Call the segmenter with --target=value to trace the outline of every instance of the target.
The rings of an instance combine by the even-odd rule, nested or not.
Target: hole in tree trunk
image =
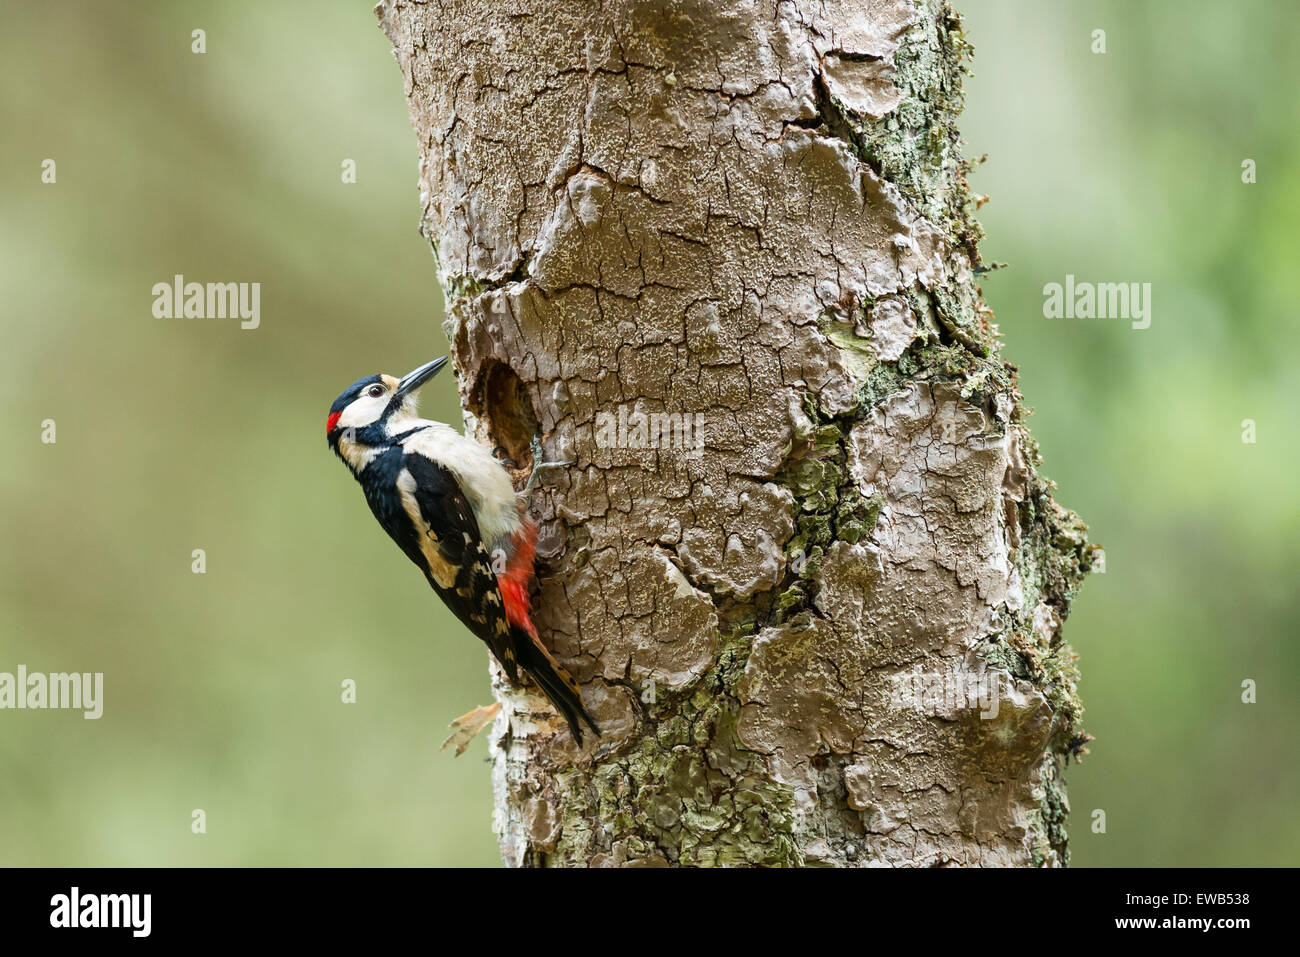
[[[486,428],[488,441],[517,479],[526,477],[533,465],[530,444],[538,429],[538,421],[526,388],[513,369],[499,360],[489,359],[481,367],[473,394],[471,411]]]

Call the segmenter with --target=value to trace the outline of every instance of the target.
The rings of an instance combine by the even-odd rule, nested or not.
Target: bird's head
[[[415,417],[417,407],[416,390],[440,371],[449,361],[444,356],[421,366],[399,379],[385,374],[374,374],[358,380],[341,393],[331,406],[327,421],[327,441],[338,452],[340,440],[347,434],[354,442],[369,446],[380,445],[401,429],[400,422]]]

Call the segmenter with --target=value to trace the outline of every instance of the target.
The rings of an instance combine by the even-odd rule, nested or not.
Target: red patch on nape
[[[531,520],[525,519],[522,527],[512,538],[513,550],[505,570],[497,576],[507,618],[511,624],[522,629],[535,638],[537,634],[530,617],[529,585],[534,573],[534,562],[537,527]]]
[[[340,412],[334,412],[329,415],[327,421],[327,436],[333,432],[342,413]]]

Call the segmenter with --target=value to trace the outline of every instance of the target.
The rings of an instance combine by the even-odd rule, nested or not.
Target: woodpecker
[[[517,495],[505,466],[487,448],[446,424],[418,418],[416,391],[448,363],[445,357],[426,363],[400,379],[384,374],[368,375],[349,386],[332,404],[327,421],[327,443],[356,477],[377,520],[462,623],[486,644],[512,683],[518,684],[520,667],[534,680],[566,721],[577,744],[582,745],[581,718],[598,737],[600,730],[582,703],[578,684],[541,643],[531,619],[529,589],[533,576],[537,527],[526,514],[526,498],[539,471],[551,463],[535,464],[526,489]]]

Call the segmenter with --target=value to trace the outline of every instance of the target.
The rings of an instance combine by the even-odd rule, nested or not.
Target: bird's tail
[[[583,705],[578,684],[541,643],[531,617],[529,588],[534,572],[534,562],[537,527],[526,515],[519,530],[512,539],[512,551],[506,567],[498,576],[498,584],[503,597],[505,612],[511,627],[514,659],[539,685],[547,697],[566,720],[576,743],[582,746],[581,718],[599,738],[600,730]],[[507,665],[507,672],[514,670]]]
[[[515,652],[518,663],[538,684],[546,696],[566,720],[576,743],[581,746],[583,740],[580,719],[600,738],[601,732],[582,702],[579,686],[570,673],[558,663],[551,653],[544,647],[534,633],[530,634],[516,628]]]

